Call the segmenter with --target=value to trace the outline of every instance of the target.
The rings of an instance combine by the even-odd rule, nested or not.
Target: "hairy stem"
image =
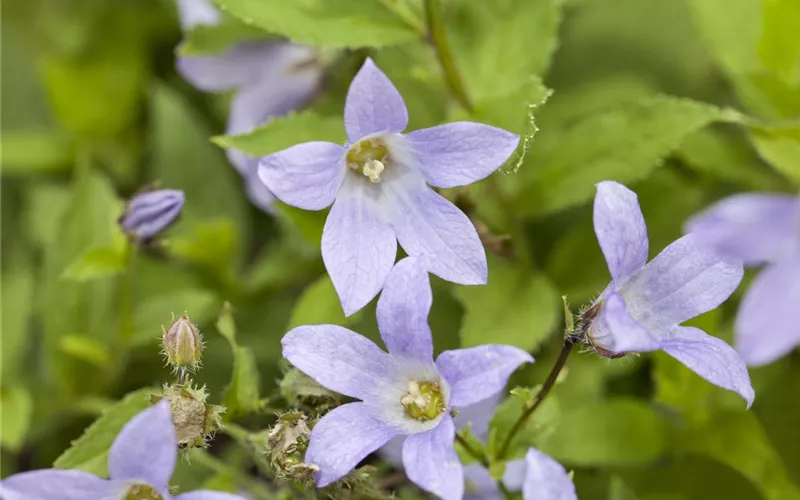
[[[463,81],[457,68],[448,42],[446,36],[442,11],[440,0],[425,0],[425,12],[429,38],[432,43],[445,76],[448,85],[452,93],[464,108],[471,113],[474,113],[474,108],[467,94]]]
[[[576,338],[571,335],[566,338],[556,361],[547,378],[539,391],[534,398],[532,404],[526,409],[515,423],[502,445],[498,454],[499,459],[504,458],[508,452],[514,438],[524,426],[530,417],[541,404],[554,386],[559,375],[566,363],[568,357],[571,352],[573,347],[578,342]]]

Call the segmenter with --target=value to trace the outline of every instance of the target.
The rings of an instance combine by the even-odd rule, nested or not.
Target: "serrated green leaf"
[[[515,201],[516,210],[527,215],[541,215],[558,211],[590,200],[594,195],[596,183],[606,179],[626,183],[644,179],[690,134],[715,121],[728,120],[735,121],[740,117],[733,112],[690,100],[664,96],[656,96],[593,115],[559,134],[558,141],[552,141],[547,149],[533,148],[529,157],[530,162],[539,167],[532,172],[534,180],[523,187]]]
[[[216,25],[210,25],[200,24],[193,27],[186,35],[183,41],[177,50],[179,56],[198,56],[218,54],[232,48],[236,43],[269,39],[271,35],[258,27],[233,19],[228,18]]]
[[[301,325],[332,324],[345,326],[358,320],[360,315],[356,314],[346,318],[342,310],[341,302],[330,278],[327,274],[307,286],[296,302],[291,314],[287,330]]]
[[[21,386],[14,385],[0,389],[0,404],[4,410],[0,414],[0,446],[12,452],[17,452],[25,442],[31,422],[33,410],[33,402],[29,391]]]
[[[110,448],[115,438],[125,424],[135,415],[149,407],[149,396],[157,391],[147,388],[135,391],[126,395],[123,399],[107,410],[87,429],[82,436],[73,442],[69,449],[60,455],[53,464],[55,468],[82,470],[102,477],[107,476],[107,459]]]
[[[73,151],[73,146],[70,140],[61,133],[53,130],[17,130],[5,131],[0,139],[0,161],[4,175],[22,175],[58,173],[68,170],[72,167]]]
[[[336,48],[377,47],[410,41],[422,35],[418,21],[403,11],[395,9],[398,2],[373,0],[297,0],[290,2],[279,0],[213,0],[222,10],[249,23],[256,25],[268,31],[282,35],[298,43]]]
[[[224,415],[225,420],[232,420],[238,417],[258,410],[262,405],[259,395],[259,375],[255,357],[252,351],[246,347],[239,346],[236,340],[236,329],[230,304],[225,304],[217,321],[217,330],[230,342],[234,360],[231,381],[226,390],[223,399],[223,405],[228,409]]]
[[[462,348],[485,344],[490,340],[494,343],[514,345],[528,351],[532,350],[551,334],[555,332],[561,312],[560,297],[548,279],[543,274],[529,275],[520,272],[511,263],[489,254],[489,272],[491,277],[487,286],[473,287],[458,287],[453,291],[466,310],[460,333]]]
[[[791,132],[787,133],[771,133],[767,131],[751,130],[751,139],[761,157],[765,160],[780,173],[797,185],[800,185],[800,127],[794,130],[794,137]]]
[[[307,397],[336,397],[336,394],[322,386],[314,380],[296,368],[291,368],[282,378],[279,385],[282,397],[293,404],[298,398]]]
[[[541,451],[566,464],[580,466],[602,466],[644,464],[655,461],[666,451],[667,437],[665,424],[651,407],[636,399],[613,398],[601,403],[576,408],[563,412],[554,431],[538,445]]]
[[[226,149],[230,148],[239,150],[253,157],[262,157],[298,144],[311,141],[322,141],[338,143],[343,143],[346,137],[342,118],[324,117],[316,114],[311,110],[280,117],[276,117],[246,134],[217,136],[213,138],[213,142]]]
[[[97,247],[90,249],[71,263],[64,271],[62,275],[62,279],[83,282],[116,274],[123,272],[127,266],[126,250],[121,248],[109,247]]]

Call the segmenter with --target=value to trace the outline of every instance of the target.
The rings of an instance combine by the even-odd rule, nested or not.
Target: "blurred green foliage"
[[[590,223],[594,183],[608,178],[629,184],[638,193],[649,228],[652,256],[680,234],[686,217],[726,194],[748,190],[796,191],[800,185],[800,0],[444,0],[446,31],[474,110],[463,110],[449,93],[434,53],[423,39],[425,28],[420,0],[215,0],[230,17],[219,27],[194,29],[181,49],[186,54],[212,53],[253,37],[282,36],[318,47],[328,65],[326,87],[309,109],[272,121],[244,136],[223,137],[228,96],[203,95],[176,75],[173,62],[181,36],[170,0],[25,0],[2,4],[2,349],[1,418],[2,475],[53,465],[102,473],[108,445],[124,422],[146,404],[142,394],[172,378],[158,353],[161,325],[185,311],[204,333],[207,345],[197,381],[208,386],[213,401],[225,403],[232,428],[264,429],[274,421],[274,411],[295,404],[296,371],[281,387],[280,337],[292,326],[313,323],[340,323],[377,340],[374,305],[346,319],[319,257],[319,242],[324,216],[277,205],[275,215],[261,213],[248,203],[241,181],[219,147],[235,147],[259,157],[306,140],[344,140],[341,116],[345,88],[365,54],[374,57],[407,99],[412,129],[468,117],[524,134],[529,151],[483,182],[444,193],[465,208],[481,230],[489,254],[490,280],[486,287],[460,287],[435,279],[431,321],[437,350],[493,342],[513,344],[533,352],[538,362],[514,375],[513,383],[527,388],[541,382],[556,357],[562,332],[560,294],[577,307],[599,294],[609,278]],[[773,365],[750,371],[758,395],[753,409],[661,354],[607,361],[586,353],[573,355],[551,398],[521,434],[517,455],[533,444],[574,470],[580,498],[613,500],[800,499],[800,356],[797,352]],[[186,192],[185,212],[159,252],[132,250],[115,224],[129,195],[152,182]],[[271,493],[243,472],[248,454],[223,440],[208,452],[198,452],[176,472],[182,488],[242,486],[265,498]],[[730,341],[735,302],[695,320],[708,332]],[[523,399],[511,396],[496,415],[487,447],[490,452],[522,409]],[[234,443],[249,438],[230,430]],[[309,395],[330,397],[311,386]]]

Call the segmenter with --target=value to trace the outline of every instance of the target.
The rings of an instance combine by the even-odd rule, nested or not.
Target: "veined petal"
[[[743,268],[740,262],[723,257],[697,240],[694,235],[688,234],[672,243],[635,275],[620,290],[630,313],[639,322],[655,334],[717,307],[729,297],[738,286],[743,276]]]
[[[229,493],[207,490],[200,490],[196,491],[184,493],[174,497],[174,500],[246,500],[242,496]]]
[[[438,369],[449,383],[451,388],[450,404],[457,407],[471,405],[494,395],[502,391],[506,384],[510,375],[522,364],[526,362],[533,362],[533,357],[526,352],[516,347],[503,345],[483,345],[464,349],[445,351],[437,358],[436,363]]]
[[[181,29],[187,31],[198,25],[217,25],[221,20],[221,13],[207,0],[177,0],[177,7]]]
[[[464,213],[449,201],[422,183],[400,182],[388,184],[386,192],[390,207],[391,221],[399,242],[408,254],[413,256],[424,255],[429,271],[443,279],[460,284],[469,285],[486,284],[488,276],[488,272],[485,252],[474,225]]]
[[[418,358],[424,360],[433,360],[432,334],[428,322],[428,316],[432,303],[432,293],[427,272],[420,257],[407,257],[396,264],[386,279],[377,307],[377,319],[382,339],[391,354]]]
[[[593,218],[595,232],[613,280],[619,283],[644,266],[648,256],[648,238],[646,225],[635,193],[621,184],[611,181],[604,181],[597,184],[597,193],[594,200]]]
[[[725,342],[694,327],[676,327],[670,333],[669,338],[662,340],[662,347],[664,351],[713,384],[723,388],[737,393],[745,399],[748,409],[753,402],[755,395],[744,360]]]
[[[305,458],[306,462],[317,465],[320,469],[317,475],[317,486],[323,487],[343,477],[368,455],[386,443],[389,439],[398,434],[398,429],[383,422],[373,414],[372,408],[363,403],[350,403],[339,407],[324,416],[313,428]]]
[[[179,74],[196,88],[206,92],[225,92],[259,80],[265,75],[264,65],[271,54],[274,42],[258,42],[237,44],[225,52],[219,54],[196,56],[186,56],[178,57],[176,61],[176,68]]]
[[[711,246],[724,255],[742,260],[749,264],[778,261],[783,256],[800,249],[800,198],[791,195],[758,193],[749,193],[731,196],[719,202],[695,216],[687,224],[687,229],[703,242]]]
[[[123,428],[113,443],[109,453],[108,468],[110,478],[116,480],[135,480],[147,482],[161,491],[167,490],[175,465],[177,450],[177,440],[169,404],[166,400],[162,401],[134,416]]]
[[[463,468],[454,449],[455,427],[451,415],[445,415],[438,426],[428,431],[409,436],[404,443],[403,452],[403,460],[406,473],[409,479],[419,487],[440,497],[445,500],[461,500],[464,493],[464,481]]]
[[[369,187],[358,179],[347,178],[326,221],[323,232],[321,245],[323,261],[341,301],[346,317],[362,308],[373,299],[381,289],[395,261],[397,250],[397,242],[394,231],[384,220],[380,207],[365,189]]]
[[[604,355],[612,355],[629,353],[654,351],[660,348],[660,343],[654,335],[658,333],[649,331],[632,317],[623,298],[617,293],[611,293],[605,299],[599,314],[590,325],[588,333],[590,342]]]
[[[800,303],[800,253],[794,256],[764,269],[747,290],[739,308],[735,326],[735,347],[749,365],[758,366],[770,363],[791,352],[800,342],[800,325],[797,321],[797,308]]]
[[[466,185],[485,178],[504,164],[515,150],[519,141],[519,136],[499,128],[472,122],[456,122],[411,132],[405,136],[407,143],[415,155],[422,173],[428,183],[438,187],[447,188]]]
[[[550,457],[531,447],[525,455],[526,473],[522,489],[524,500],[578,500],[574,484],[563,466]]]
[[[84,500],[88,499],[105,500],[117,500],[128,487],[123,483],[99,478],[86,472],[75,470],[45,469],[19,473],[0,481],[0,498],[7,500]]]
[[[358,399],[370,399],[381,398],[388,394],[394,394],[398,403],[402,395],[402,389],[395,389],[396,371],[391,357],[370,340],[347,329],[336,325],[297,326],[282,338],[283,356],[296,367],[328,389]]]
[[[371,59],[367,58],[361,68],[352,81],[347,94],[344,115],[346,131],[350,142],[355,142],[369,135],[380,133],[400,133],[405,129],[408,123],[408,114],[403,98],[389,79],[374,63]]]
[[[320,210],[331,205],[336,197],[345,175],[345,168],[343,164],[344,148],[336,144],[324,142],[309,142],[296,145],[263,158],[259,161],[259,177],[273,194],[284,203],[306,210]]]

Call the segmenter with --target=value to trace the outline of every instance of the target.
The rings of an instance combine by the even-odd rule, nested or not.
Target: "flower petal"
[[[242,174],[245,185],[245,189],[249,199],[254,205],[263,211],[271,214],[275,212],[274,204],[276,199],[274,195],[261,180],[258,175],[258,160],[248,157],[244,154],[245,162],[244,166],[246,170]],[[232,150],[227,150],[228,158],[232,158],[232,153],[239,153],[238,151]]]
[[[358,399],[373,399],[384,395],[387,391],[393,392],[392,384],[396,373],[391,357],[368,339],[345,328],[334,325],[317,325],[296,327],[282,338],[283,356],[296,367],[328,389]],[[397,401],[402,397],[402,392],[398,392]]]
[[[689,234],[672,243],[641,270],[620,290],[631,314],[643,325],[655,334],[717,307],[729,297],[738,286],[743,276],[743,268],[740,262],[723,257],[697,240],[693,235]]]
[[[797,230],[800,225],[800,198],[790,195],[759,193],[748,193],[728,197],[693,217],[687,224],[687,230],[724,255],[743,260],[749,264],[757,264],[765,261],[774,262],[782,255],[790,253],[792,249],[800,249],[800,234]]]
[[[122,216],[119,220],[123,230],[128,234],[140,239],[151,239],[171,225],[181,214],[185,201],[185,194],[178,190],[165,189],[146,192],[136,196],[131,200]]]
[[[446,414],[442,419],[439,425],[428,431],[411,435],[406,439],[403,449],[403,461],[406,473],[409,479],[419,487],[440,497],[445,500],[461,500],[464,493],[464,481],[463,468],[454,449],[455,427],[451,415]]]
[[[207,92],[225,92],[260,80],[266,72],[264,66],[272,54],[272,48],[275,42],[258,42],[254,43],[238,44],[223,53],[211,55],[179,57],[176,61],[176,69],[180,75],[197,89]]]
[[[595,232],[604,255],[613,280],[618,283],[644,266],[648,256],[648,241],[647,228],[635,193],[621,184],[611,181],[597,183],[597,193],[594,201],[593,218]]]
[[[578,500],[574,484],[563,466],[550,457],[531,447],[525,455],[526,470],[525,479],[522,489],[524,500]]]
[[[457,407],[471,405],[490,397],[502,391],[508,381],[509,376],[523,363],[534,361],[532,356],[526,352],[516,347],[504,345],[483,345],[464,349],[453,350],[442,352],[436,361],[436,365],[451,387],[450,405]]]
[[[381,289],[395,261],[397,250],[397,242],[394,231],[384,220],[374,200],[360,191],[366,187],[356,179],[347,179],[329,214],[324,227],[322,238],[322,257],[333,284],[339,296],[346,316],[353,314],[370,302]]]
[[[403,131],[408,124],[408,114],[403,98],[389,79],[375,64],[371,59],[367,58],[361,68],[352,81],[347,94],[344,115],[346,131],[350,142],[355,142],[369,135],[379,133],[398,133]]]
[[[800,326],[797,321],[797,307],[800,302],[800,253],[779,263],[769,266],[756,278],[747,291],[740,305],[735,326],[735,347],[749,365],[759,366],[770,363],[791,352],[800,342]]]
[[[661,341],[663,350],[681,362],[693,371],[713,384],[723,388],[737,393],[745,399],[748,409],[753,402],[755,395],[744,360],[725,342],[694,327],[677,327],[670,332],[670,338]]]
[[[7,500],[85,500],[90,498],[100,500],[117,500],[127,488],[126,484],[99,478],[86,472],[74,470],[44,469],[24,472],[10,476],[0,482],[0,498]]]
[[[331,205],[335,199],[344,178],[345,170],[343,163],[344,148],[336,144],[324,142],[309,142],[296,145],[263,158],[259,161],[259,177],[274,195],[286,204],[307,210],[320,210]]]
[[[363,403],[351,403],[338,407],[324,416],[313,428],[305,458],[306,462],[317,465],[320,469],[317,475],[317,485],[321,488],[343,477],[368,455],[386,443],[389,439],[398,434],[398,429],[381,421],[374,415],[372,408]]]
[[[387,278],[377,306],[377,319],[382,338],[390,353],[394,355],[403,355],[426,360],[433,360],[433,347],[431,331],[427,321],[432,302],[432,294],[427,271],[419,257],[407,257],[396,264]]]
[[[469,285],[486,284],[488,276],[486,257],[481,241],[473,224],[463,212],[446,199],[423,184],[411,186],[407,183],[394,183],[389,187],[388,182],[386,191],[391,209],[392,224],[400,244],[410,256],[425,255],[429,271],[443,279],[460,284]]]
[[[166,490],[175,466],[177,450],[177,440],[169,404],[166,400],[162,401],[134,416],[123,428],[113,443],[109,453],[108,468],[110,478],[116,480],[136,480],[146,482],[160,490]]]
[[[594,346],[606,351],[603,355],[653,351],[660,348],[660,344],[654,333],[649,331],[632,317],[623,298],[617,293],[612,293],[604,299],[601,311],[589,327],[588,335],[591,342]]]
[[[519,141],[519,136],[499,128],[472,122],[454,122],[430,128],[418,130],[405,135],[406,140],[416,158],[422,173],[428,183],[437,187],[447,188],[467,185],[485,178],[504,164],[515,150]]]
[[[198,490],[200,491],[187,492],[174,497],[174,500],[245,500],[245,498],[239,495],[229,493],[207,490]]]
[[[220,12],[207,0],[177,0],[177,7],[181,29],[186,32],[197,25],[215,25],[220,23],[222,17]]]

